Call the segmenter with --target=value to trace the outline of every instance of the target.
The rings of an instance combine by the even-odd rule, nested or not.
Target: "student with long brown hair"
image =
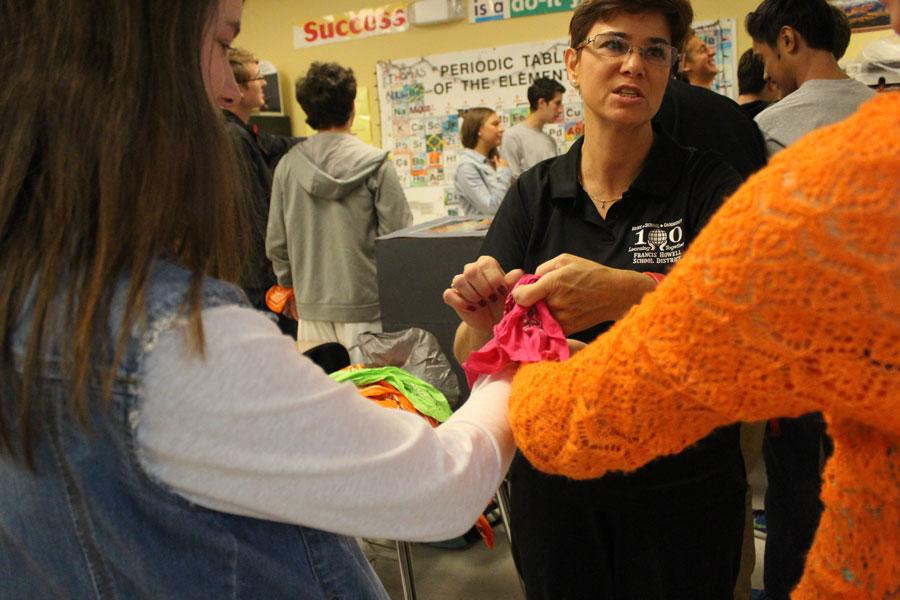
[[[464,114],[460,132],[460,141],[464,149],[460,155],[454,178],[454,188],[465,215],[494,215],[510,186],[512,179],[512,172],[508,164],[499,154],[503,131],[499,115],[492,109],[485,107],[476,107],[467,110]]]
[[[512,444],[506,419],[507,379],[485,380],[462,409],[436,430],[412,414],[384,410],[359,397],[352,385],[338,385],[295,350],[293,342],[249,305],[234,281],[238,273],[239,189],[235,156],[217,108],[239,94],[226,54],[240,28],[241,0],[98,1],[0,3],[0,25],[4,32],[0,66],[17,93],[0,96],[0,111],[9,117],[0,144],[0,477],[0,585],[4,599],[63,597],[195,598],[388,598],[353,540],[354,535],[418,540],[445,539],[468,529],[492,494],[511,460]]]

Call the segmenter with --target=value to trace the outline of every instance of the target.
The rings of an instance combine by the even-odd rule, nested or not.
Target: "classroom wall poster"
[[[470,0],[469,15],[471,24],[504,19],[508,18],[508,7],[507,0]]]
[[[737,59],[736,53],[737,32],[735,18],[721,18],[714,20],[694,22],[692,26],[699,37],[711,48],[715,48],[716,54],[716,63],[720,71],[714,81],[712,90],[736,100],[738,95],[736,80]]]
[[[392,3],[371,8],[367,8],[322,16],[293,25],[293,40],[295,49],[365,38],[373,36],[405,32],[410,28],[406,12],[406,3]]]
[[[580,4],[581,0],[470,0],[470,22],[475,23],[504,19],[525,17],[573,10]]]
[[[880,29],[890,27],[890,16],[887,10],[887,3],[874,0],[831,0],[831,2],[845,13],[850,21],[851,29],[859,31],[863,30]]]
[[[556,142],[561,153],[583,132],[581,98],[568,82],[563,57],[567,43],[565,39],[552,40],[376,63],[381,120],[382,147],[391,151],[394,163],[417,222],[438,216],[462,214],[452,187],[458,153],[462,151],[459,136],[462,114],[468,108],[486,106],[497,111],[506,130],[528,116],[527,88],[538,76],[559,80],[566,88],[562,121],[544,129]]]

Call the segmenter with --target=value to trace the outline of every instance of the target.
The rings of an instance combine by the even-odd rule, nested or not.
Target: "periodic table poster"
[[[566,88],[562,121],[543,129],[556,140],[560,152],[565,151],[583,131],[582,107],[579,95],[568,83],[563,57],[567,44],[566,39],[560,39],[381,62],[376,65],[381,119],[382,147],[391,151],[393,160],[417,222],[442,216],[460,214],[460,207],[453,191],[453,181],[458,154],[462,151],[459,130],[465,109],[484,105],[497,111],[506,129],[525,119],[529,112],[526,89],[538,76],[559,80]]]

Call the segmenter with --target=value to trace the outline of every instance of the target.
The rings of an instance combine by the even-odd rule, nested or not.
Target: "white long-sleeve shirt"
[[[191,501],[215,510],[269,520],[294,523],[348,535],[422,541],[452,538],[469,528],[492,496],[511,463],[514,445],[506,418],[510,375],[480,381],[467,403],[436,430],[415,414],[385,409],[359,395],[352,383],[338,384],[296,350],[294,343],[258,311],[232,306],[201,311],[207,345],[205,358],[187,350],[187,327],[163,333],[146,358],[143,401],[137,421],[137,443],[142,467],[162,484]]]

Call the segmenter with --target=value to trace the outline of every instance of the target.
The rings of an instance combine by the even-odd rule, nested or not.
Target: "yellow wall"
[[[477,24],[461,21],[449,24],[420,27],[412,26],[408,32],[373,37],[297,50],[293,48],[292,25],[329,14],[389,4],[391,0],[247,0],[245,4],[242,31],[236,44],[277,65],[283,81],[283,102],[285,113],[291,115],[295,134],[310,135],[302,111],[293,96],[293,83],[313,61],[335,61],[354,69],[359,85],[368,87],[375,143],[380,143],[380,135],[376,81],[376,64],[377,60],[398,59],[486,47],[565,37],[570,16],[569,12]],[[743,17],[759,4],[759,0],[693,0],[696,20],[734,17],[738,24],[738,55],[750,46],[750,40],[743,28]],[[857,33],[853,35],[845,59],[854,59],[864,45],[885,35],[885,31]]]

